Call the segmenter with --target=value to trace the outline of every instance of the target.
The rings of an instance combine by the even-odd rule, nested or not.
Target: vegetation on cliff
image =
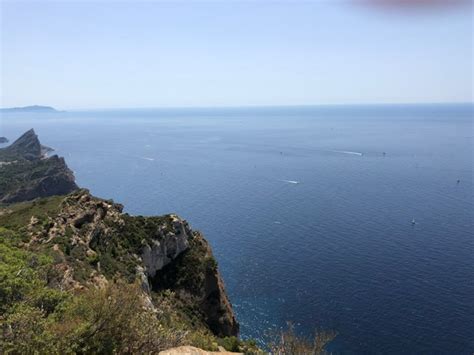
[[[209,283],[208,275],[217,275],[216,263],[202,236],[198,232],[187,233],[190,243],[180,260],[192,259],[192,263],[181,263],[172,270],[182,276],[175,281],[163,270],[159,274],[168,281],[165,285],[157,285],[152,277],[142,280],[144,264],[139,254],[145,245],[172,237],[184,223],[172,216],[152,217],[133,217],[121,212],[121,206],[107,200],[98,199],[90,195],[87,190],[80,190],[69,195],[48,197],[6,206],[0,209],[0,348],[11,353],[74,353],[153,352],[184,344],[217,351],[218,345],[238,344],[240,350],[252,347],[231,337],[237,335],[238,327],[222,284]]]

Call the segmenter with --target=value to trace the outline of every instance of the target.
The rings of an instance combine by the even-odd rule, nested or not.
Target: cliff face
[[[217,267],[217,263],[214,258],[210,247],[208,243],[199,232],[193,232],[193,238],[189,239],[189,246],[188,250],[182,253],[171,263],[158,270],[153,274],[148,274],[149,280],[152,290],[159,291],[172,289],[177,292],[181,299],[191,299],[193,304],[197,305],[199,312],[203,314],[205,322],[215,335],[222,336],[236,336],[239,332],[239,326],[226,293],[223,281]]]
[[[237,336],[239,332],[239,325],[236,319],[230,302],[225,291],[225,287],[209,244],[199,232],[194,232],[189,226],[187,222],[174,215],[170,215],[173,232],[159,241],[154,239],[142,249],[141,256],[143,262],[145,274],[148,280],[146,288],[153,290],[173,290],[178,292],[182,299],[192,299],[192,303],[196,305],[204,320],[213,333],[219,336]]]
[[[156,238],[151,240],[142,247],[141,256],[147,277],[154,277],[157,272],[174,260],[183,252],[187,250],[189,246],[189,241],[193,236],[193,232],[189,227],[186,221],[181,220],[178,216],[170,214],[171,224],[175,232],[166,236],[163,235],[159,240]]]
[[[36,134],[33,130],[29,130],[8,147],[0,149],[0,203],[8,203],[26,201],[41,197],[66,194],[77,189],[73,173],[67,166],[64,160],[56,155],[50,157],[46,157],[45,153],[52,150],[41,145]]]

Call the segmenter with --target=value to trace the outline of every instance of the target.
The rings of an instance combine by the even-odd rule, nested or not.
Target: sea
[[[474,350],[474,269],[473,104],[432,104],[428,105],[391,105],[135,109],[70,111],[51,114],[1,113],[0,135],[13,140],[28,129],[34,128],[43,143],[65,158],[81,187],[86,187],[94,194],[124,204],[126,212],[135,215],[179,214],[210,241],[240,325],[242,337],[265,342],[291,321],[297,333],[310,338],[317,331],[334,330],[338,335],[328,348],[334,354],[472,354]]]

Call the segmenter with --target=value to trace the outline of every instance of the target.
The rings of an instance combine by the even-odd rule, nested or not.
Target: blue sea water
[[[152,215],[176,212],[205,234],[212,246],[240,323],[242,336],[264,339],[265,335],[293,320],[298,332],[309,335],[317,328],[335,329],[339,334],[330,349],[337,354],[471,354],[474,350],[474,268],[473,105],[409,105],[402,106],[289,107],[273,108],[120,110],[87,111],[40,115],[1,114],[0,135],[13,139],[29,128],[35,128],[43,143],[56,149],[74,171],[79,185],[88,188],[96,195],[123,203],[130,214]]]

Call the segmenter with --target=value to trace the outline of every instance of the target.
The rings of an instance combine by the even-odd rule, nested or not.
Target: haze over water
[[[267,331],[284,325],[287,320],[295,322],[297,330],[311,334],[315,327],[335,329],[339,334],[331,349],[334,353],[442,353],[470,354],[474,349],[474,255],[473,130],[472,105],[413,105],[407,106],[309,107],[273,108],[136,110],[73,112],[50,115],[1,115],[0,134],[12,140],[29,128],[34,128],[43,143],[56,149],[74,171],[78,184],[91,190],[93,194],[123,203],[127,213],[153,215],[174,212],[188,220],[193,228],[201,230],[211,243],[240,323],[242,336],[261,339]]]

